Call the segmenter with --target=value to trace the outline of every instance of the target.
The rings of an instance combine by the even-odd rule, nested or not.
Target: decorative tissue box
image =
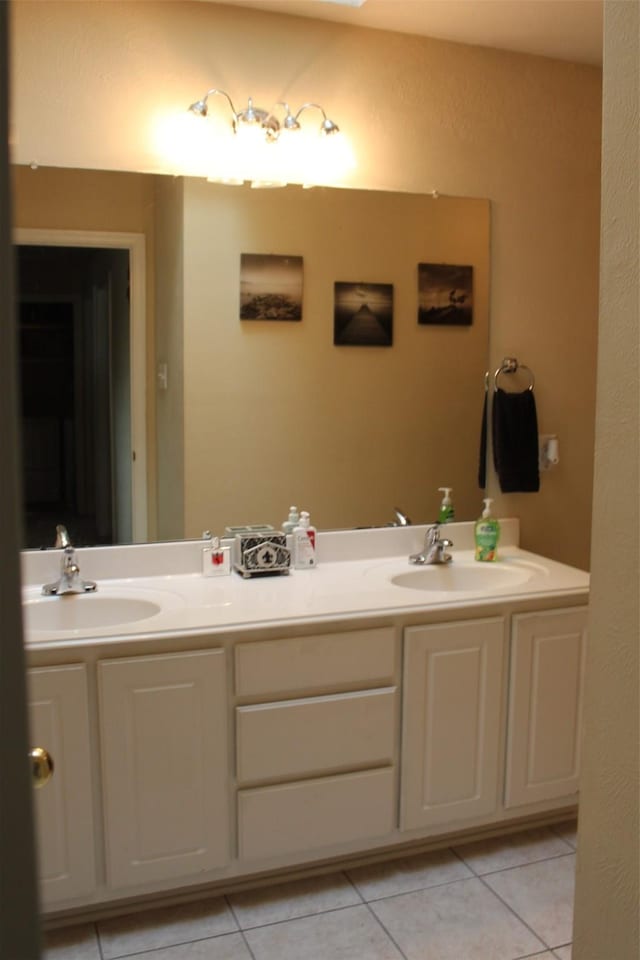
[[[229,526],[225,527],[225,537],[234,537],[241,534],[253,534],[271,532],[279,532],[271,524],[245,524],[247,525]]]
[[[266,531],[259,533],[241,533],[236,535],[233,547],[233,561],[234,569],[245,578],[262,575],[275,574],[288,574],[290,569],[291,552],[286,543],[286,535],[279,531]]]

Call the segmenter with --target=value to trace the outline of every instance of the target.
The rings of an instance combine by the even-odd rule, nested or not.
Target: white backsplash
[[[173,542],[78,548],[77,554],[82,576],[92,580],[100,580],[192,574],[201,573],[203,543],[200,539]],[[317,545],[319,563],[375,559],[379,557],[407,556],[422,549],[427,524],[403,527],[388,527],[371,529],[318,532]],[[56,580],[60,572],[61,549],[53,549],[21,552],[22,583],[25,587]],[[441,526],[442,536],[452,540],[454,558],[456,550],[469,550],[474,548],[474,522],[455,522]],[[501,519],[501,545],[519,546],[519,519]],[[232,542],[222,539],[223,545]]]

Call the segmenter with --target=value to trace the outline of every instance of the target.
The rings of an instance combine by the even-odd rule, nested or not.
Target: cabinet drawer
[[[238,643],[235,653],[236,693],[242,696],[280,695],[312,692],[318,690],[359,685],[387,685],[393,682],[395,669],[395,637],[392,627],[262,642]]]
[[[240,791],[238,796],[239,836],[239,855],[242,860],[250,860],[324,848],[337,844],[388,835],[395,827],[394,768],[384,768],[300,782]]]
[[[334,695],[237,708],[237,774],[239,783],[288,777],[296,778],[357,767],[367,767],[392,763],[394,746],[395,687],[363,692]]]

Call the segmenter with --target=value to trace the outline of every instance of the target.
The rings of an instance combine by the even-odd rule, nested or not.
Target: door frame
[[[26,695],[25,652],[22,633],[20,594],[20,514],[17,397],[17,346],[15,308],[14,261],[10,245],[11,208],[9,150],[9,3],[0,4],[0,433],[4,453],[0,459],[0,627],[0,767],[2,774],[0,793],[0,954],[4,957],[19,957],[23,960],[37,960],[41,956],[38,911],[38,897],[30,772],[28,759],[29,741]]]
[[[17,245],[28,245],[126,249],[129,253],[130,273],[130,388],[131,410],[132,476],[132,542],[146,542],[148,533],[147,503],[148,499],[146,378],[146,246],[144,234],[100,231],[28,228],[16,228],[13,233],[13,242]]]

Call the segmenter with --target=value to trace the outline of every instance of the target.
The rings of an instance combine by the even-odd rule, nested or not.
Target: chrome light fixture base
[[[301,129],[300,118],[303,112],[309,109],[320,110],[322,117],[319,132],[322,137],[339,133],[339,128],[335,122],[328,118],[322,106],[312,102],[304,103],[294,114],[286,101],[277,101],[270,112],[254,105],[252,97],[248,98],[247,106],[242,111],[237,111],[230,96],[226,91],[212,87],[204,96],[190,105],[188,109],[196,116],[207,117],[209,110],[208,98],[213,95],[220,95],[226,99],[232,114],[232,129],[237,134],[241,129],[257,127],[264,132],[265,140],[271,144],[279,140],[282,130],[296,132]],[[278,108],[284,109],[284,117],[281,122],[276,115]]]

